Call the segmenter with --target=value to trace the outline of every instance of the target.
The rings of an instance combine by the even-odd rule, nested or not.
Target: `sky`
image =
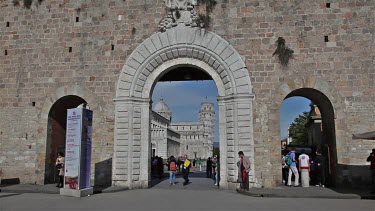
[[[215,130],[215,142],[219,142],[218,138],[219,134],[218,126],[219,120],[217,99],[218,93],[215,82],[211,80],[209,81],[189,81],[167,82],[158,82],[155,87],[152,96],[153,106],[162,98],[172,112],[172,122],[194,122],[198,121],[199,110],[202,102],[210,102],[214,103],[216,119]],[[292,97],[292,98],[285,99],[280,108],[280,126],[281,132],[280,139],[287,137],[287,129],[296,117],[304,111],[309,111],[310,100],[302,97]]]

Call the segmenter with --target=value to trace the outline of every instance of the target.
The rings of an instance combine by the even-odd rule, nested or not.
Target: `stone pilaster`
[[[151,148],[150,141],[150,114],[149,99],[136,98],[132,97],[115,98],[116,106],[116,118],[115,139],[114,143],[115,147],[113,163],[113,186],[122,186],[130,188],[147,188],[149,179],[149,161]]]
[[[227,178],[227,181],[221,181],[223,186],[232,189],[237,186],[236,182],[238,177],[238,171],[237,162],[239,161],[238,156],[238,151],[242,151],[250,158],[251,164],[250,180],[251,186],[257,186],[255,179],[254,162],[254,145],[252,121],[253,117],[252,110],[252,101],[255,97],[252,95],[245,95],[238,94],[234,95],[231,95],[227,97],[218,97],[219,105],[219,112],[224,116],[220,116],[220,135],[221,169],[225,169],[221,173],[222,178]]]

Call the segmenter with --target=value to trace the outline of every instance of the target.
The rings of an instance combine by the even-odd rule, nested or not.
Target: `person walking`
[[[207,178],[211,178],[212,176],[212,162],[211,157],[208,157],[206,164],[206,174]]]
[[[201,173],[202,170],[202,159],[200,157],[198,163],[200,171]]]
[[[191,163],[186,154],[184,156],[184,161],[182,169],[182,176],[184,179],[183,187],[184,186],[186,185],[189,184],[189,178],[188,178],[191,165]]]
[[[216,171],[217,156],[218,155],[214,155],[213,159],[212,160],[212,172],[215,173]],[[215,176],[214,174],[213,176]]]
[[[238,174],[240,179],[241,184],[240,185],[240,189],[243,191],[248,191],[249,189],[249,179],[250,163],[250,159],[246,156],[244,155],[243,151],[239,151],[238,154],[240,159],[239,164],[239,170]]]
[[[174,156],[171,156],[169,159],[169,163],[170,179],[170,185],[175,185],[176,183],[176,178],[177,164],[176,160]]]
[[[374,148],[368,157],[366,161],[371,163],[370,164],[371,178],[372,186],[373,186],[372,189],[371,193],[375,193],[375,148]]]
[[[56,160],[55,165],[58,171],[59,181],[56,187],[61,188],[64,186],[64,166],[65,160],[64,155],[61,151],[60,153],[59,151],[58,156]]]
[[[193,162],[193,170],[196,171],[196,159],[194,157]]]
[[[295,148],[292,148],[290,153],[288,154],[292,160],[292,162],[289,167],[288,180],[287,186],[291,187],[291,182],[292,174],[294,174],[295,178],[294,184],[295,187],[299,186],[299,174],[297,168],[297,163],[295,153]]]
[[[316,186],[325,187],[325,173],[324,168],[325,170],[324,160],[323,156],[321,154],[321,150],[318,149],[316,152],[316,155],[313,161],[314,169],[315,172],[314,175],[315,176],[314,181],[316,185]]]
[[[300,155],[298,159],[299,161],[299,170],[301,173],[301,183],[302,187],[309,187],[310,177],[309,179],[310,165],[310,159],[308,155],[306,153],[305,155],[305,150],[302,150],[302,154]]]
[[[216,163],[215,176],[215,185],[218,186],[219,186],[220,169],[220,165],[219,158],[218,158]]]

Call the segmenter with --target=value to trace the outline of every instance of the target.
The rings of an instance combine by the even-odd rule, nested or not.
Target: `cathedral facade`
[[[181,156],[186,154],[191,159],[196,158],[207,159],[208,157],[212,157],[214,136],[215,120],[215,112],[213,103],[203,102],[200,107],[198,121],[196,122],[172,122],[172,113],[163,99],[161,99],[155,106],[152,111],[151,124],[151,133],[152,157],[157,156],[161,157],[165,159],[173,155],[176,157]]]

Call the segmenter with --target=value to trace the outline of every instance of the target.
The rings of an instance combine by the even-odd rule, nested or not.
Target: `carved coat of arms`
[[[187,26],[196,27],[198,26],[197,21],[199,17],[197,13],[194,10],[194,6],[198,5],[197,4],[197,0],[164,0],[164,1],[169,12],[167,14],[160,22],[159,25],[159,30],[162,31],[166,31],[166,30],[176,26],[179,24],[183,24]]]

